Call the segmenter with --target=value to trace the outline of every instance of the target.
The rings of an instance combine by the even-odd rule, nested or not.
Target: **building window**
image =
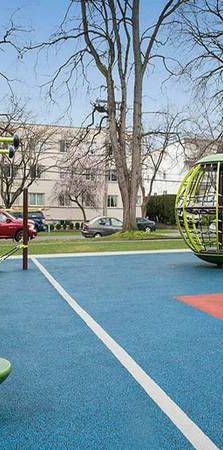
[[[106,173],[106,177],[107,181],[117,181],[117,170],[115,169],[108,169]]]
[[[86,169],[85,172],[86,180],[90,180],[91,178],[91,170],[90,169]]]
[[[138,195],[136,201],[136,206],[141,206],[141,197],[142,196]]]
[[[38,206],[46,204],[45,203],[45,194],[43,193],[29,193],[29,204],[34,206]]]
[[[2,170],[4,177],[9,178],[11,177],[11,165],[9,164],[5,164],[2,166]]]
[[[89,146],[89,153],[92,154],[92,155],[97,153],[97,144],[90,141]]]
[[[89,180],[94,181],[96,177],[95,171],[91,169],[87,168],[85,170],[85,174],[86,180]]]
[[[111,144],[107,144],[107,154],[110,158],[113,154],[112,145]]]
[[[39,142],[34,139],[30,138],[32,139],[29,139],[28,146],[29,146],[29,150],[33,152],[38,153],[42,152],[46,150],[46,143],[44,142]]]
[[[14,164],[4,164],[2,167],[2,173],[4,177],[9,178],[14,178],[18,172],[19,168],[20,167]]]
[[[64,153],[68,152],[68,149],[69,151],[71,145],[71,141],[69,140],[60,140],[59,143],[60,148],[60,152]]]
[[[107,202],[107,206],[110,207],[117,207],[118,201],[118,196],[116,195],[108,195]]]
[[[86,193],[82,195],[82,202],[83,206],[88,207],[94,207],[95,205],[95,200],[92,194],[86,192]]]
[[[44,167],[40,165],[37,165],[37,164],[30,167],[30,178],[32,179],[41,178],[42,173],[44,169]]]
[[[29,150],[33,152],[35,152],[36,144],[35,140],[31,138],[30,140],[29,138],[28,147],[29,145]]]
[[[21,194],[20,196],[17,196],[15,200],[13,202],[13,206],[19,206],[20,201],[18,200],[21,198]],[[10,201],[12,201],[15,194],[14,192],[11,192],[10,197]]]
[[[68,194],[60,193],[58,199],[59,206],[70,206],[70,199]]]
[[[63,168],[59,168],[59,175],[61,180],[64,180],[66,177],[67,173],[67,169]]]

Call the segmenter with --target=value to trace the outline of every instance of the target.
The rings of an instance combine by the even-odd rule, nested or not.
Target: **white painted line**
[[[193,252],[189,249],[171,249],[167,250],[145,250],[129,251],[97,252],[91,252],[69,253],[47,254],[39,254],[29,255],[36,258],[65,258],[74,257],[95,256],[102,256],[123,255],[152,254],[173,253],[189,253],[193,254]],[[21,259],[23,255],[16,255],[18,256],[13,256],[9,258],[11,259]]]
[[[193,252],[189,249],[171,249],[167,250],[145,250],[129,251],[97,252],[91,252],[69,253],[47,254],[39,254],[29,255],[36,258],[65,258],[74,257],[95,256],[99,256],[126,255],[131,254],[129,255],[142,254],[152,254],[173,253],[189,253],[193,254]],[[23,255],[18,255],[10,257],[10,259],[21,259]]]
[[[210,439],[186,414],[159,386],[133,359],[95,320],[71,297],[57,281],[35,257],[30,258],[46,278],[55,289],[71,307],[76,313],[103,343],[113,354],[117,359],[126,369],[149,396],[169,418],[195,448],[199,450],[219,450],[218,448]]]

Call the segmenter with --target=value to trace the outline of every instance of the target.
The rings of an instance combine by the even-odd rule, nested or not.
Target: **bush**
[[[55,227],[55,225],[54,224],[50,224],[50,231],[54,231]]]
[[[169,225],[173,225],[176,223],[175,214],[175,205],[176,195],[172,194],[167,194],[165,195],[151,196],[147,205],[147,216],[152,219],[161,223],[167,224]]]
[[[59,223],[61,227],[60,229],[66,230],[68,229],[72,229],[74,228],[70,228],[71,222],[70,220],[65,220],[61,219],[59,222]]]
[[[71,230],[75,229],[74,228],[74,224],[71,222],[70,221],[69,228]]]
[[[55,227],[57,231],[61,230],[61,223],[57,223]]]
[[[80,229],[80,224],[81,223],[77,222],[75,224],[75,229],[78,230]]]

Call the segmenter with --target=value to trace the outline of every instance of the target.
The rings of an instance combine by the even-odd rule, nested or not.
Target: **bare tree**
[[[123,204],[123,217],[124,229],[135,228],[136,200],[141,178],[142,109],[143,93],[143,83],[148,67],[158,60],[162,61],[165,69],[171,71],[168,66],[168,61],[163,50],[168,39],[167,28],[174,15],[188,0],[168,0],[161,9],[156,21],[140,31],[140,16],[142,12],[140,0],[71,0],[59,28],[49,40],[35,45],[28,45],[25,50],[36,49],[49,49],[56,46],[60,47],[67,46],[66,56],[53,76],[49,88],[51,98],[57,85],[64,81],[69,89],[74,78],[74,72],[80,68],[82,78],[87,80],[89,66],[97,74],[105,93],[105,103],[99,102],[96,109],[107,121],[109,137],[117,171],[118,182]],[[126,145],[126,132],[128,126],[128,133],[131,137],[131,148],[130,161]]]
[[[184,132],[184,137],[181,141],[181,146],[184,151],[185,162],[188,167],[192,167],[196,161],[209,154],[214,153],[223,153],[223,147],[222,132],[223,128],[222,117],[215,112],[214,115],[210,104],[211,100],[207,103],[204,97],[201,102],[197,102],[196,109],[196,114],[191,115],[187,132]]]
[[[40,178],[42,174],[51,168],[57,166],[57,161],[55,161],[49,166],[47,155],[45,151],[47,146],[56,130],[45,126],[39,128],[33,125],[27,125],[27,118],[31,116],[26,111],[25,106],[21,106],[18,101],[12,98],[11,109],[7,112],[0,114],[0,135],[12,135],[17,132],[22,140],[19,148],[12,159],[5,155],[0,155],[0,193],[3,205],[7,208],[10,208],[21,194],[25,187],[30,187],[34,182]]]
[[[191,2],[180,12],[180,34],[189,49],[189,42],[191,46],[187,62],[184,66],[184,73],[189,74],[197,89],[195,94],[200,93],[202,97],[207,96],[212,100],[212,108],[217,107],[222,111],[223,79],[223,4],[222,0],[201,0],[198,2]],[[210,102],[208,107],[211,108]]]
[[[4,68],[2,64],[4,61],[4,55],[9,49],[13,49],[18,56],[18,58],[21,54],[21,50],[20,46],[18,42],[18,35],[27,31],[22,27],[15,24],[14,17],[14,13],[9,20],[8,26],[4,27],[1,27],[0,32],[0,50],[2,57],[1,56],[0,73],[0,81],[6,84],[12,96],[13,94],[12,84],[13,80],[8,72]]]
[[[142,207],[142,216],[145,217],[148,202],[152,193],[154,182],[161,167],[166,154],[171,151],[170,145],[183,142],[183,138],[185,134],[185,124],[191,121],[183,113],[177,113],[173,114],[168,110],[155,113],[151,113],[149,123],[157,124],[152,129],[143,133],[142,160],[142,175],[140,183],[143,199],[141,209]],[[145,181],[147,185],[147,189],[146,190]],[[183,153],[182,148],[181,151]]]
[[[74,202],[81,210],[83,215],[83,219],[87,221],[86,210],[87,206],[96,210],[102,202],[104,193],[105,173],[107,162],[109,158],[107,149],[106,134],[100,131],[98,138],[96,131],[85,127],[78,130],[70,136],[68,155],[60,163],[59,172],[60,170],[60,181],[55,187],[56,198],[58,199],[60,204],[67,205]]]
[[[69,205],[70,203],[74,203],[79,207],[82,212],[84,221],[87,221],[86,208],[89,207],[95,209],[97,209],[99,202],[99,177],[96,171],[83,166],[81,163],[74,168],[73,166],[71,169],[67,170],[59,185],[57,185],[57,197],[61,205]]]

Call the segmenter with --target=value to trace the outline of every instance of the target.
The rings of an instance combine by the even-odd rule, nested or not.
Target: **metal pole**
[[[23,193],[23,247],[23,270],[27,270],[28,268],[28,189],[26,188],[24,188]]]
[[[105,165],[105,169],[104,180],[104,184],[103,201],[103,215],[106,216],[107,216],[107,205],[108,189],[108,181],[107,177],[108,171],[108,167],[106,163]]]
[[[219,194],[218,203],[218,237],[219,247],[219,251],[222,251],[223,249],[223,168],[221,163],[220,165],[219,184],[219,191],[218,196]]]

